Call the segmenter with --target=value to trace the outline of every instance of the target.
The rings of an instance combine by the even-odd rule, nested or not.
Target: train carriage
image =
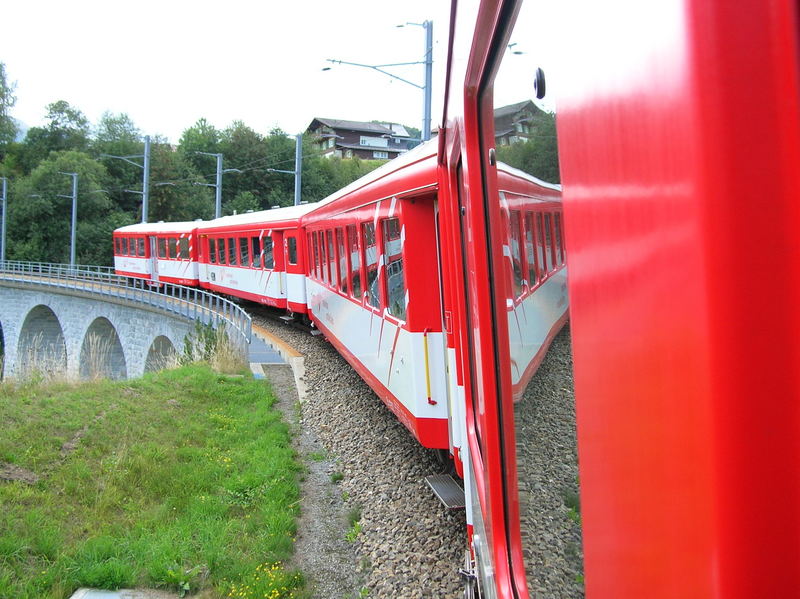
[[[435,144],[426,144],[383,166],[322,201],[317,209],[303,217],[309,255],[308,300],[312,321],[368,383],[423,446],[447,450],[450,446],[448,431],[448,405],[436,235],[437,169]]]
[[[144,223],[118,228],[114,233],[115,271],[120,274],[156,282],[165,282],[183,285],[194,286],[198,284],[198,258],[196,230],[201,221],[190,222],[154,223]]]
[[[305,240],[299,226],[299,218],[314,208],[313,203],[229,216],[209,221],[198,229],[200,272],[200,286],[205,288],[252,301],[302,314],[306,313]]]

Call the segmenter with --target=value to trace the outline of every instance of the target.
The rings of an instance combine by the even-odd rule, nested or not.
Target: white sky
[[[43,1],[19,0],[5,3],[2,12],[3,28],[0,37],[0,62],[5,63],[8,79],[17,84],[12,115],[29,127],[43,124],[46,104],[63,99],[82,111],[95,125],[104,111],[128,114],[143,134],[162,134],[176,144],[183,130],[203,116],[220,129],[239,119],[262,134],[277,125],[288,133],[302,132],[315,116],[364,121],[377,119],[421,127],[423,91],[369,69],[325,63],[326,58],[371,64],[422,60],[424,52],[424,30],[420,27],[395,28],[398,23],[434,21],[433,127],[440,121],[450,0],[348,0],[228,1],[138,0],[125,2],[104,0]],[[396,68],[393,72],[416,83],[423,84],[423,65]]]

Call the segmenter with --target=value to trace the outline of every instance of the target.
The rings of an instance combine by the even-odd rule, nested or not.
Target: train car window
[[[307,250],[308,254],[307,261],[307,270],[309,271],[309,275],[313,274],[314,263],[313,258],[313,242],[311,233],[307,233]]]
[[[348,251],[350,259],[350,269],[352,285],[352,297],[356,299],[360,299],[362,295],[361,274],[361,262],[357,230],[356,225],[347,225]]]
[[[223,265],[227,263],[227,254],[225,244],[225,238],[218,238],[217,243],[218,259],[218,263]]]
[[[534,242],[533,215],[528,211],[524,216],[524,229],[525,251],[527,265],[528,281],[529,288],[534,287],[538,281],[536,269]]]
[[[209,262],[214,265],[217,261],[217,244],[215,238],[208,238],[208,246],[209,250],[208,252],[209,258]]]
[[[158,252],[158,258],[163,259],[167,257],[166,240],[165,238],[160,238],[160,236],[157,240]]]
[[[561,220],[561,215],[558,213],[554,213],[554,224],[555,242],[557,262],[558,266],[564,264],[564,249]]]
[[[177,242],[176,238],[172,237],[168,239],[168,259],[177,259],[178,255],[177,250]]]
[[[544,278],[549,270],[543,224],[543,216],[540,212],[535,214],[536,224],[537,257],[540,270],[540,278]]]
[[[292,236],[287,238],[287,255],[288,261],[290,265],[297,265],[297,238]]]
[[[336,289],[338,277],[334,244],[333,230],[327,230],[326,234],[328,257],[328,267],[330,275],[330,285]]]
[[[406,287],[404,279],[402,248],[402,236],[399,218],[392,218],[383,221],[384,251],[386,258],[387,312],[400,320],[406,320]]]
[[[509,217],[509,236],[513,281],[515,298],[521,296],[523,288],[523,267],[521,251],[520,234],[520,216],[518,210],[511,210]]]
[[[250,238],[251,242],[251,268],[261,268],[262,264],[262,258],[261,241],[259,237],[255,236]]]
[[[319,247],[319,256],[320,262],[319,266],[320,270],[320,279],[327,284],[329,281],[329,276],[327,264],[327,259],[325,235],[325,231],[319,231],[318,235]]]
[[[121,247],[119,242],[119,238],[114,238],[113,242],[114,252],[115,255],[119,255]]]
[[[190,258],[189,246],[189,242],[188,238],[181,238],[179,241],[180,259],[185,260],[189,260]]]
[[[145,255],[145,245],[144,238],[138,238],[137,241],[137,256],[142,257],[146,256]]]
[[[313,272],[316,279],[318,280],[320,279],[319,258],[318,234],[315,230],[312,235],[313,239],[313,253],[314,257],[313,264]]]
[[[128,239],[126,238],[121,238],[121,249],[120,254],[123,255],[127,255],[128,253]]]
[[[262,241],[263,247],[262,251],[263,257],[264,268],[269,269],[273,269],[274,267],[273,242],[271,237],[265,236]]]
[[[235,266],[238,264],[237,259],[237,253],[238,255],[237,246],[237,242],[236,238],[228,238],[227,242],[228,258],[227,265]]]
[[[244,267],[248,267],[250,263],[248,252],[248,247],[249,243],[247,237],[239,237],[238,240],[238,245],[239,249],[238,260],[239,265]]]
[[[378,258],[378,251],[375,234],[375,228],[373,223],[362,223],[363,241],[363,245],[365,254],[366,278],[365,298],[367,303],[371,306],[376,308],[380,308],[380,300],[378,284],[378,270],[377,266]]]
[[[556,253],[553,241],[552,228],[552,216],[549,212],[544,215],[545,244],[548,255],[548,262],[551,270],[556,267],[556,261],[555,263]]]
[[[336,240],[339,268],[339,287],[340,291],[346,294],[348,293],[348,276],[347,253],[345,250],[344,237],[344,232],[342,228],[336,228]]]

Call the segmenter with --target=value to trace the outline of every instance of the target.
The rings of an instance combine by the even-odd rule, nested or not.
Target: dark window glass
[[[121,246],[119,238],[115,238],[114,241],[114,254],[118,256],[121,252]]]
[[[237,265],[237,246],[235,238],[228,238],[227,246],[228,252],[228,264],[233,266]]]
[[[288,237],[287,244],[287,248],[288,260],[289,264],[293,265],[297,265],[297,239],[294,237]]]
[[[320,260],[321,279],[326,283],[330,282],[329,281],[329,276],[327,262],[326,244],[324,231],[319,231],[319,238]]]
[[[564,252],[564,245],[562,233],[561,216],[558,212],[554,216],[554,226],[557,258],[557,262],[559,265],[564,264],[565,259]]]
[[[533,217],[532,213],[526,213],[524,218],[525,252],[527,264],[528,280],[529,287],[533,287],[537,281],[535,258],[535,252],[533,222]]]
[[[140,257],[145,257],[145,242],[144,238],[138,238],[137,243],[137,255]]]
[[[555,268],[556,264],[556,254],[553,242],[552,229],[552,216],[550,213],[546,213],[544,217],[545,221],[544,223],[545,233],[545,240],[548,256],[548,262],[551,270]]]
[[[363,240],[363,244],[365,255],[365,262],[367,275],[366,296],[366,300],[369,305],[378,308],[380,307],[380,300],[378,283],[377,254],[377,248],[375,234],[375,228],[373,223],[362,223]]]
[[[122,238],[121,241],[121,254],[123,255],[127,255],[128,253],[128,239],[126,238]]]
[[[330,230],[326,232],[328,259],[328,268],[330,275],[330,284],[335,288],[337,285],[338,274],[337,276],[337,268],[335,256],[333,232]]]
[[[209,262],[214,265],[217,261],[217,244],[215,238],[211,238],[208,240],[209,248]]]
[[[546,274],[548,270],[547,255],[544,242],[544,234],[542,214],[540,213],[535,213],[536,223],[536,238],[538,264],[540,268],[539,272],[540,278],[543,278]]]
[[[263,253],[264,269],[274,269],[273,242],[270,236],[265,236],[262,241],[263,245]]]
[[[320,276],[319,261],[319,257],[318,236],[317,232],[313,232],[313,255],[314,253],[313,271],[315,276],[318,280],[322,277]]]
[[[261,268],[262,263],[261,248],[261,241],[259,237],[251,237],[251,266],[254,268]]]
[[[387,288],[387,309],[390,314],[401,320],[406,320],[406,290],[404,278],[402,251],[402,243],[399,219],[393,218],[383,221],[384,251],[386,256]]]
[[[168,238],[168,258],[173,259],[177,259],[177,240],[174,238]]]
[[[514,210],[510,212],[509,223],[509,240],[508,240],[511,256],[511,261],[513,285],[515,296],[518,297],[522,294],[523,269],[522,262],[520,236],[520,216],[518,211]]]
[[[344,239],[344,232],[342,228],[336,228],[336,239],[339,267],[339,287],[342,292],[346,294],[348,291],[348,276],[347,253],[345,250]]]
[[[217,247],[218,249],[218,264],[226,264],[227,260],[226,243],[224,238],[219,238]]]
[[[158,258],[163,259],[167,257],[166,240],[165,238],[157,238],[158,254]]]
[[[360,299],[362,294],[361,277],[361,263],[357,229],[355,225],[347,225],[347,232],[350,262],[352,286],[352,296],[357,299]]]
[[[190,258],[189,246],[189,242],[188,238],[182,238],[179,240],[179,244],[180,258],[183,260],[189,260]]]
[[[248,253],[248,238],[243,237],[238,239],[239,249],[239,265],[247,267],[250,263]]]

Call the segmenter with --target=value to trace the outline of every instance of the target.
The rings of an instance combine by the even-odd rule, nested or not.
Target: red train
[[[465,483],[471,554],[467,574],[485,597],[529,597],[519,503],[524,492],[515,448],[526,439],[515,418],[514,406],[567,312],[564,228],[569,232],[570,295],[578,425],[586,594],[591,597],[791,597],[800,560],[798,368],[800,330],[793,309],[800,285],[795,224],[800,222],[797,166],[800,155],[800,48],[797,4],[788,0],[725,2],[721,0],[571,2],[550,22],[516,0],[453,1],[444,112],[437,141],[399,158],[298,216],[296,230],[297,260],[306,287],[305,300],[286,307],[309,316],[424,445],[451,451]],[[552,28],[559,32],[558,128],[564,211],[558,189],[502,164],[497,108],[542,93],[532,60],[509,49]],[[148,259],[152,245],[135,231],[119,233],[118,258]],[[249,234],[249,270],[264,247],[251,241],[269,228],[259,223]],[[225,242],[226,253],[237,247],[237,268],[244,268],[244,244]],[[197,257],[200,267],[211,248],[200,243]],[[518,138],[527,132],[525,119],[513,123]]]

